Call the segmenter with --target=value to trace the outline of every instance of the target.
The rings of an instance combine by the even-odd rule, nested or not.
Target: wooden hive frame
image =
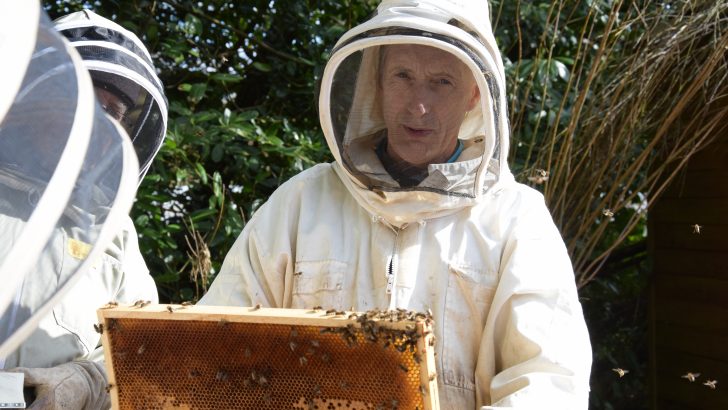
[[[99,324],[96,329],[101,331],[113,409],[142,408],[178,409],[217,408],[372,409],[439,409],[430,314],[401,311],[344,312],[320,309],[279,309],[255,307],[231,307],[164,305],[150,305],[139,302],[131,306],[106,306],[98,310]]]

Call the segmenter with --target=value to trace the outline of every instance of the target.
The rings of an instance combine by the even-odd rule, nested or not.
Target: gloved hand
[[[27,408],[33,410],[58,409],[81,410],[97,410],[110,408],[110,396],[106,390],[107,379],[102,365],[89,361],[75,361],[48,368],[22,368],[8,369],[8,371],[21,372],[25,374],[24,386],[35,386],[36,399]]]

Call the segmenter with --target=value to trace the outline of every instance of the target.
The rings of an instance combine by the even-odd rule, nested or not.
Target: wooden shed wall
[[[728,409],[728,134],[692,158],[686,169],[678,176],[664,196],[650,207],[648,218],[649,249],[653,267],[650,312],[652,409]],[[682,377],[687,371],[701,373],[700,377],[693,383]],[[708,380],[718,380],[715,390],[702,383]],[[695,232],[695,224],[700,225],[700,233]]]

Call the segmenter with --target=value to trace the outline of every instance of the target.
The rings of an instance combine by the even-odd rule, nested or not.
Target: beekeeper
[[[99,333],[93,328],[97,321],[96,309],[111,301],[130,304],[137,300],[158,301],[156,288],[139,250],[137,235],[126,208],[123,221],[113,233],[111,242],[95,259],[63,298],[40,321],[37,328],[9,355],[0,358],[0,368],[24,373],[26,386],[34,390],[33,408],[101,409],[110,407]],[[137,36],[118,25],[89,11],[84,11],[65,16],[55,22],[55,27],[71,44],[82,60],[78,60],[78,66],[87,70],[93,82],[91,98],[95,95],[101,109],[116,121],[119,134],[131,139],[139,165],[133,175],[133,189],[138,185],[162,143],[166,128],[166,101],[149,54]],[[110,206],[104,190],[120,171],[109,158],[110,143],[103,138],[105,128],[94,125],[93,131],[103,136],[92,142],[81,167],[79,180],[95,179],[94,189],[76,189],[88,197],[87,206],[69,205],[51,235],[48,246],[33,271],[26,276],[15,294],[12,307],[0,321],[0,325],[11,330],[30,320],[50,299],[46,294],[56,292],[66,281],[66,277],[88,259],[94,243],[88,239],[103,221],[103,215],[93,215],[94,211]],[[44,184],[34,185],[28,175],[43,164],[43,160],[21,162],[16,158],[5,158],[1,168],[8,170],[2,197],[7,200],[32,201],[43,193]],[[13,132],[14,137],[25,138],[25,145],[32,148],[28,154],[36,159],[54,155],[53,144],[37,143],[50,139],[33,133]],[[37,47],[33,58],[43,58],[44,54],[60,54],[67,43],[55,34],[42,33],[38,36],[48,42]],[[38,93],[54,94],[52,86],[38,81]],[[0,221],[0,232],[7,233],[14,225]],[[64,68],[61,60],[57,68],[49,67],[49,74]],[[60,152],[64,146],[58,141]]]
[[[322,75],[319,101],[320,123],[336,161],[308,169],[282,185],[251,219],[225,259],[221,270],[201,304],[310,308],[314,306],[359,310],[384,309],[431,310],[434,316],[440,403],[443,409],[501,408],[587,409],[591,348],[567,250],[539,192],[515,182],[507,165],[509,134],[506,106],[504,70],[489,21],[486,1],[384,0],[372,18],[347,32],[336,45]]]

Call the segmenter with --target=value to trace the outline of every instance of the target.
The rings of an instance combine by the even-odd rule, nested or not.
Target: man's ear
[[[480,98],[480,94],[479,87],[475,83],[472,96],[469,102],[468,101],[467,111],[471,110],[475,107],[478,102]]]

